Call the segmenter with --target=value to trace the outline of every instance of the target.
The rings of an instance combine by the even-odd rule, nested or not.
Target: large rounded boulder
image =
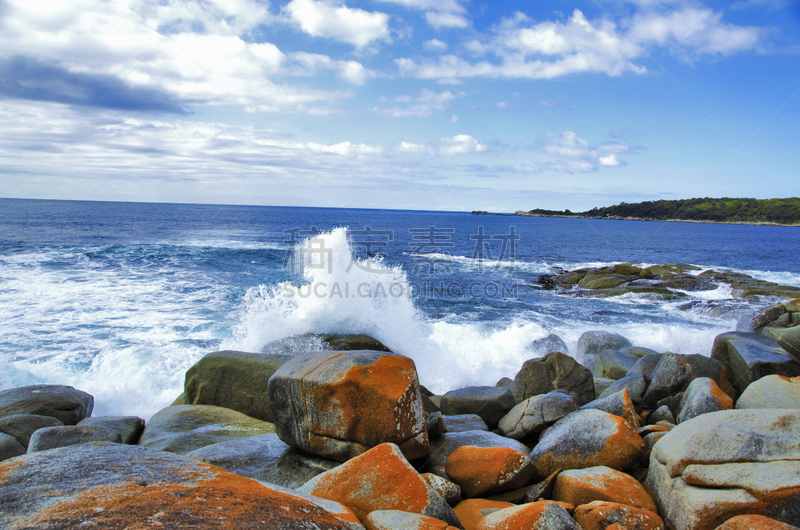
[[[345,461],[383,443],[395,443],[409,460],[426,456],[430,450],[415,364],[410,358],[392,353],[368,350],[355,351],[325,351],[297,356],[279,368],[268,383],[269,396],[276,433],[285,442],[306,452],[341,461]]]

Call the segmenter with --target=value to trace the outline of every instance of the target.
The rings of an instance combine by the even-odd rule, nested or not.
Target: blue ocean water
[[[552,332],[564,338],[574,354],[579,335],[593,328],[621,332],[638,345],[662,351],[709,354],[714,335],[734,328],[738,315],[771,302],[766,300],[742,307],[725,287],[686,294],[699,303],[687,310],[684,301],[661,301],[632,296],[605,299],[577,298],[534,288],[539,275],[561,270],[623,262],[650,264],[681,262],[718,270],[734,270],[786,285],[800,286],[800,228],[784,227],[486,216],[447,212],[25,200],[0,199],[0,389],[41,382],[69,384],[94,394],[97,414],[134,414],[147,418],[181,394],[185,370],[206,353],[223,348],[259,352],[270,342],[305,333],[367,333],[416,361],[422,383],[438,392],[473,384],[494,384],[501,376],[513,377],[523,361],[534,355],[530,343]],[[719,312],[711,308],[728,303],[733,310]]]

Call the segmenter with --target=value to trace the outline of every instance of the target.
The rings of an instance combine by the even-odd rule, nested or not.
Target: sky
[[[625,202],[702,197],[800,197],[800,0],[741,0],[730,2],[682,0],[507,1],[445,0],[0,0],[0,198],[22,198],[509,212],[539,208],[578,211]]]

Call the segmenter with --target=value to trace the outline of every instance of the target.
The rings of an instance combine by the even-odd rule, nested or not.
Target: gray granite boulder
[[[263,421],[272,422],[267,384],[270,377],[292,357],[283,355],[271,355],[233,351],[220,351],[207,354],[186,371],[184,390],[184,403],[188,405],[211,405],[238,411],[246,415]]]
[[[528,447],[516,440],[490,432],[484,431],[467,431],[456,433],[446,433],[431,442],[431,451],[425,465],[426,468],[444,467],[448,456],[459,447],[464,446],[487,447],[505,447],[517,450],[525,454],[529,452]]]
[[[92,426],[101,427],[113,430],[119,433],[121,437],[121,443],[135,445],[138,441],[145,427],[145,423],[143,419],[135,416],[101,416],[97,417],[86,418],[77,424],[80,426]]]
[[[552,392],[547,394],[532,397],[518,404],[505,416],[500,421],[498,427],[501,435],[518,440],[523,440],[539,433],[568,414],[577,411],[579,407],[572,396],[558,392]]]
[[[682,423],[700,415],[721,410],[728,410],[733,408],[733,401],[728,395],[724,393],[713,379],[701,377],[693,380],[688,386],[682,398],[679,409],[678,423]]]
[[[31,437],[28,447],[27,452],[31,453],[90,442],[98,442],[121,443],[121,438],[120,433],[114,430],[106,428],[93,426],[86,426],[70,425],[68,426],[59,426],[42,428],[34,432]]]
[[[12,436],[4,433],[0,433],[0,461],[2,461],[22,455],[26,453],[26,448],[20,444],[18,440]]]
[[[239,439],[276,432],[273,424],[249,417],[239,412],[224,408],[206,405],[178,405],[165,408],[152,416],[139,440],[138,445],[178,454],[185,454],[204,446],[226,441]]]
[[[462,414],[460,415],[443,415],[442,418],[444,425],[444,432],[459,432],[480,430],[487,431],[489,430],[488,426],[478,414]]]
[[[691,368],[688,364],[679,357],[671,353],[667,353],[659,357],[659,361],[652,374],[650,382],[646,391],[643,397],[644,406],[655,407],[660,400],[674,395],[684,390],[692,379],[693,375]]]
[[[661,421],[665,421],[674,424],[678,423],[677,422],[669,406],[665,405],[662,405],[652,412],[648,418],[648,424],[655,424]]]
[[[46,427],[62,426],[65,424],[57,419],[50,416],[45,416],[29,414],[16,414],[0,418],[0,432],[10,435],[16,438],[21,445],[27,449],[31,435],[37,430]]]
[[[570,395],[581,405],[593,400],[595,396],[594,391],[594,382],[591,371],[566,354],[558,352],[553,352],[540,359],[533,359],[526,361],[514,379],[513,395],[516,401],[521,402],[531,397],[557,390]]]
[[[629,392],[627,388],[605,397],[595,400],[581,407],[581,410],[593,409],[603,411],[618,416],[622,417],[627,421],[633,429],[638,429],[641,425],[641,419],[637,413]]]
[[[547,336],[533,341],[528,349],[535,355],[539,357],[542,357],[549,353],[557,351],[568,355],[569,351],[567,344],[557,334],[550,334]]]
[[[428,455],[429,443],[416,368],[411,358],[391,353],[368,350],[353,351],[323,351],[297,356],[280,367],[270,379],[268,384],[269,396],[276,432],[283,441],[308,453],[340,461],[345,461],[383,443],[395,443],[409,460]],[[506,388],[497,391],[509,392]],[[443,405],[442,412],[448,413]]]
[[[800,377],[789,378],[778,375],[768,375],[750,384],[737,400],[735,408],[740,409],[800,409]]]
[[[750,318],[745,325],[737,325],[737,330],[751,331],[772,339],[779,343],[782,348],[795,358],[800,360],[800,299],[795,299],[763,309]]]
[[[236,474],[264,482],[290,488],[297,488],[312,478],[339,465],[340,462],[306,454],[286,444],[278,438],[276,434],[272,433],[236,440],[232,440],[205,446],[190,452],[185,455],[220,467]]]
[[[482,386],[480,387],[470,387],[447,392],[443,397],[441,403],[441,410],[444,416],[450,416],[466,414],[474,414],[480,416],[490,429],[496,428],[498,423],[516,404],[514,397],[510,388]]]
[[[620,379],[628,375],[628,371],[637,363],[639,357],[635,355],[611,349],[605,349],[600,352],[597,359],[597,363],[593,371],[594,378],[608,378],[616,380]]]
[[[624,472],[638,462],[644,449],[644,441],[624,418],[598,410],[589,409],[575,412],[566,416],[542,433],[539,441],[530,454],[530,458],[536,470],[536,478],[540,481],[558,469],[581,469],[600,465],[604,465]]]
[[[644,394],[647,388],[647,381],[644,375],[640,373],[635,373],[618,380],[607,388],[597,397],[602,399],[621,391],[627,389],[633,402],[636,407],[640,406]]]
[[[0,418],[16,414],[26,414],[48,416],[58,419],[65,425],[74,425],[83,419],[90,416],[94,405],[94,398],[87,393],[69,386],[57,385],[34,385],[0,391]]]
[[[729,332],[718,335],[715,339],[711,357],[720,361],[725,366],[726,372],[736,390],[742,392],[751,383],[765,376],[774,374],[792,377],[800,375],[800,362],[793,358],[775,341],[767,337],[752,333],[740,332]]]
[[[677,425],[653,446],[645,485],[653,497],[668,527],[678,529],[713,529],[735,515],[745,513],[765,515],[787,523],[796,523],[800,518],[800,441],[800,410],[760,409],[756,410],[731,410],[708,413]]]
[[[254,481],[193,459],[142,447],[122,444],[90,443],[28,454],[0,464],[0,508],[0,528],[7,530],[55,530],[77,528],[161,528],[165,529],[192,528],[279,528],[283,530],[354,530],[358,527],[310,500],[264,486]],[[353,514],[340,507],[341,513]]]
[[[643,375],[648,385],[652,377],[653,372],[661,359],[663,354],[659,353],[651,353],[653,354],[648,354],[642,357],[632,366],[628,372],[628,376],[639,374]]]
[[[620,334],[599,330],[585,332],[580,336],[577,347],[576,357],[578,362],[590,370],[594,370],[599,353],[606,349],[610,349],[619,350],[619,349],[632,346],[631,342],[626,338]]]

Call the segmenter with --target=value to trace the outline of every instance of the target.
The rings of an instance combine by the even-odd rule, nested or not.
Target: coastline
[[[800,223],[788,224],[763,221],[759,222],[747,221],[720,221],[693,219],[663,219],[632,217],[613,216],[601,217],[595,217],[580,215],[566,215],[544,214],[521,212],[508,213],[477,211],[472,211],[471,215],[507,216],[528,217],[564,218],[577,219],[603,220],[643,221],[656,222],[665,222],[686,223],[709,224],[745,225],[764,226],[800,227]]]

